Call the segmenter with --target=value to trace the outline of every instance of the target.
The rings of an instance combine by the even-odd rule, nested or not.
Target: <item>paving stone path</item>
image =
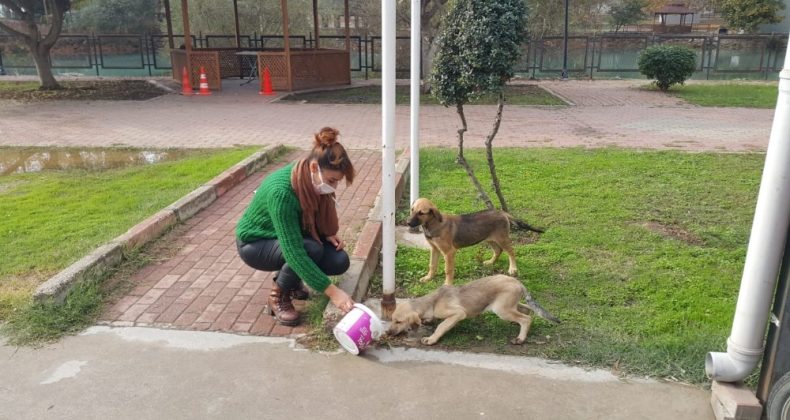
[[[176,237],[168,237],[176,251],[174,255],[165,257],[143,268],[132,276],[135,288],[107,308],[100,318],[100,323],[119,326],[148,326],[200,330],[222,331],[260,335],[288,336],[306,331],[304,326],[293,328],[276,325],[273,318],[263,312],[272,284],[272,273],[253,270],[241,261],[236,250],[234,231],[236,223],[251,199],[253,191],[265,176],[275,169],[303,156],[303,151],[295,151],[267,166],[262,172],[245,180],[188,221]],[[358,177],[352,185],[347,187],[342,183],[338,190],[339,213],[343,239],[353,248],[380,187],[380,153],[367,150],[353,150],[350,154],[358,172]]]
[[[346,145],[356,149],[375,149],[381,147],[380,107],[375,105],[327,105],[281,102],[259,96],[254,83],[240,88],[236,80],[227,80],[222,92],[209,97],[187,97],[168,95],[144,102],[110,101],[19,104],[0,100],[0,145],[110,146],[121,145],[148,147],[220,147],[238,144],[265,144],[280,143],[303,148],[317,129],[326,125],[339,127]],[[551,81],[537,83],[576,105],[567,107],[542,107],[506,106],[495,145],[500,146],[533,147],[616,146],[639,148],[727,151],[763,151],[767,145],[773,113],[771,109],[712,108],[692,106],[659,92],[636,89],[646,81]],[[422,106],[421,111],[421,144],[429,146],[454,146],[458,120],[455,110],[438,106]],[[495,106],[466,106],[469,130],[466,147],[483,147],[484,138],[491,126],[495,110]],[[409,106],[398,106],[397,111],[397,146],[402,149],[409,143]]]

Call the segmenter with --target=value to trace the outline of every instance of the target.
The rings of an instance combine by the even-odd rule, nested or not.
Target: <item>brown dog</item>
[[[486,310],[492,311],[502,319],[518,323],[520,327],[519,335],[510,342],[514,344],[521,344],[525,342],[532,320],[532,311],[539,316],[552,322],[559,323],[558,319],[549,313],[536,302],[518,279],[500,274],[479,279],[460,287],[444,286],[425,296],[397,304],[388,333],[393,336],[433,319],[443,319],[431,336],[420,339],[424,345],[433,345],[448,331],[463,319],[476,316]],[[520,303],[521,298],[525,298],[525,304]]]
[[[439,252],[443,255],[445,262],[445,285],[452,285],[454,280],[455,262],[455,254],[458,249],[474,245],[483,241],[487,242],[493,250],[494,254],[492,258],[484,262],[487,266],[495,263],[503,250],[507,253],[509,260],[508,274],[515,275],[517,271],[515,256],[511,243],[510,234],[511,223],[519,228],[540,232],[544,231],[514,218],[502,210],[487,210],[469,214],[457,215],[442,214],[432,202],[425,198],[418,198],[411,207],[411,212],[407,222],[410,227],[422,226],[425,237],[431,248],[429,269],[428,274],[420,279],[423,283],[428,281],[436,274]]]

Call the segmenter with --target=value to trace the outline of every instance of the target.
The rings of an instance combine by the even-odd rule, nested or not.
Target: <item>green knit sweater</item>
[[[257,190],[250,204],[237,224],[236,231],[237,238],[245,242],[253,242],[260,239],[278,239],[283,256],[288,264],[300,278],[316,291],[323,292],[330,284],[330,280],[312,260],[308,255],[304,247],[301,225],[301,216],[302,210],[297,196],[291,185],[291,172],[295,164],[291,163],[275,171],[265,178]]]

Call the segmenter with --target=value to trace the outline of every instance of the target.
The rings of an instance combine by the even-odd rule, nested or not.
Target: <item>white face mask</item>
[[[319,177],[320,183],[321,184],[315,185],[314,184],[315,190],[319,195],[323,195],[335,193],[336,192],[335,188],[332,187],[324,182],[320,168],[319,169],[318,173]]]

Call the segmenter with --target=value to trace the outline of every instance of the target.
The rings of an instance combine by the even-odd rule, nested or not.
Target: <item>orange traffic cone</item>
[[[261,89],[259,92],[260,95],[273,95],[276,93],[273,91],[270,74],[268,67],[264,67],[263,77],[261,80],[262,84]]]
[[[186,67],[182,67],[182,89],[181,94],[186,96],[190,96],[194,94],[191,84],[190,78],[187,71]]]
[[[199,88],[199,92],[198,94],[202,96],[207,96],[212,94],[212,93],[209,88],[207,78],[204,67],[201,66],[200,71]]]

